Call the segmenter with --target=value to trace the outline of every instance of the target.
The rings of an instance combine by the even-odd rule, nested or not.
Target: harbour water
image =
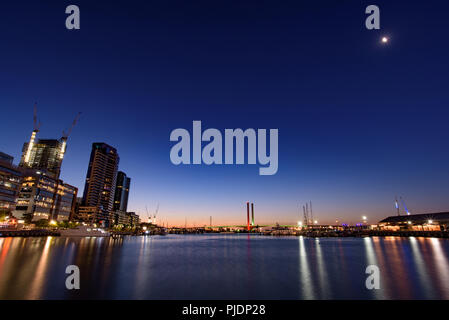
[[[389,237],[339,238],[272,237],[241,235],[166,235],[168,236],[125,237],[117,239],[107,238],[71,238],[57,237],[35,238],[0,238],[0,299],[449,299],[449,240],[433,238],[409,238]],[[67,265],[77,265],[80,270],[80,290],[67,290],[65,284],[67,276],[65,272]],[[368,265],[378,265],[380,272],[380,290],[367,290],[365,283],[368,276],[365,272]]]

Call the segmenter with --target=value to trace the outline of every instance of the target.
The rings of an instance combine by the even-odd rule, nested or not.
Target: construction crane
[[[156,224],[156,219],[159,209],[159,204],[158,202],[157,206],[154,216],[154,224]]]
[[[310,225],[309,224],[308,216],[306,210],[305,206],[303,206],[304,223],[305,227],[306,226]]]
[[[147,216],[148,216],[148,219],[149,223],[153,223],[152,222],[151,216],[148,211],[148,207],[146,206],[145,208]]]
[[[67,139],[71,133],[74,127],[77,123],[79,119],[80,115],[81,117],[81,112],[79,112],[76,116],[72,123],[71,127],[66,131],[63,131],[63,135],[62,138],[66,140],[67,140]]]
[[[66,131],[63,131],[63,135],[61,139],[61,146],[59,154],[59,158],[62,160],[66,151],[67,140],[72,130],[77,123],[79,118],[81,114],[81,112],[79,112],[72,123],[71,127]]]
[[[313,225],[314,223],[313,217],[312,206],[312,201],[310,201],[310,209],[311,221]]]
[[[40,120],[38,123],[37,118],[37,103],[36,101],[34,105],[33,116],[33,123],[34,127],[33,128],[33,132],[38,132],[41,124]]]
[[[28,165],[30,161],[31,152],[34,145],[35,140],[41,124],[37,119],[37,103],[34,104],[33,117],[33,131],[30,138],[25,155],[24,159],[23,159],[25,164]]]

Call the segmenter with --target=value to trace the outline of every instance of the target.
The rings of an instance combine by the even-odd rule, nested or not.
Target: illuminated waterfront
[[[387,237],[341,238],[272,237],[240,235],[166,235],[168,236],[109,238],[0,238],[0,299],[242,299],[449,299],[449,243],[448,239]],[[81,289],[69,291],[65,287],[65,267],[71,264],[79,266],[81,273]],[[373,264],[379,266],[381,273],[381,290],[367,290],[365,286],[365,267]]]

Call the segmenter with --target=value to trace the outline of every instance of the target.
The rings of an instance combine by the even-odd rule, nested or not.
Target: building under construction
[[[67,220],[73,215],[75,206],[77,192],[77,188],[65,183],[59,179],[63,159],[66,151],[68,138],[73,128],[77,122],[80,114],[77,115],[68,131],[63,133],[61,139],[38,139],[37,135],[39,131],[40,124],[37,120],[36,107],[34,109],[34,128],[29,141],[24,144],[20,163],[19,167],[22,172],[23,179],[17,201],[17,205],[13,213],[15,217],[29,221],[34,221],[42,219]]]

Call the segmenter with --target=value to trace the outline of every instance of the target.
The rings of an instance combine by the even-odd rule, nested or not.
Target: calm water
[[[429,238],[325,238],[319,239],[291,237],[278,238],[242,235],[169,235],[149,237],[129,237],[117,240],[105,238],[0,238],[0,299],[333,299],[449,299],[449,240]],[[81,290],[67,290],[65,286],[65,267],[72,264],[78,265],[81,273]],[[366,265],[376,264],[381,271],[380,290],[366,290]]]

